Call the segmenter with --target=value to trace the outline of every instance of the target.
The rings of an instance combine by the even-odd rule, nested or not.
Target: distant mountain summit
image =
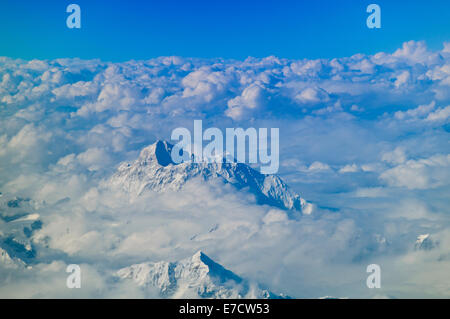
[[[33,236],[42,226],[40,215],[35,212],[35,208],[36,202],[28,199],[12,196],[9,194],[4,194],[0,198],[0,266],[5,265],[9,267],[15,266],[22,267],[26,265],[33,264],[37,253]]]
[[[17,258],[12,258],[8,253],[8,252],[0,247],[0,267],[10,268],[14,268],[13,269],[25,267],[25,263],[21,260]]]
[[[256,196],[258,204],[266,204],[287,210],[296,211],[306,214],[311,214],[313,206],[291,190],[277,175],[263,175],[246,164],[240,163],[218,162],[209,163],[205,162],[198,163],[190,162],[176,164],[172,161],[171,154],[173,146],[168,142],[160,140],[143,149],[137,159],[131,163],[122,163],[109,181],[110,185],[117,186],[130,193],[138,196],[146,191],[163,192],[167,190],[179,190],[190,180],[199,176],[206,182],[214,179],[218,179],[225,183],[229,183],[240,190],[245,189]]]
[[[202,252],[199,251],[191,257],[177,262],[152,262],[137,264],[121,269],[117,272],[117,276],[124,280],[132,280],[140,287],[151,290],[156,289],[162,298],[212,298],[216,299],[231,298],[286,298],[262,289],[255,285],[250,285],[249,282],[243,279],[214,261]]]
[[[431,250],[438,246],[439,244],[439,242],[434,240],[433,239],[430,234],[422,234],[417,237],[415,244],[415,250]]]

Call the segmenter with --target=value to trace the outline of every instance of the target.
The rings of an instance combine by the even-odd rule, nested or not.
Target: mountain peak
[[[245,189],[254,195],[258,203],[277,207],[289,211],[298,211],[308,215],[312,212],[313,206],[295,193],[276,175],[265,175],[243,163],[213,162],[203,162],[199,163],[191,162],[185,162],[177,164],[172,161],[171,154],[173,145],[165,141],[159,140],[153,144],[143,149],[138,159],[132,163],[124,163],[119,166],[118,170],[111,178],[108,184],[118,186],[134,196],[138,196],[147,190],[161,192],[168,190],[179,190],[190,180],[197,177],[201,177],[203,181],[220,180],[226,184],[231,184],[239,190]]]
[[[207,267],[209,275],[215,277],[220,278],[225,281],[231,280],[239,284],[242,280],[241,278],[232,272],[226,269],[222,266],[214,261],[209,257],[201,251],[196,252],[189,260],[185,260],[182,262],[188,263],[192,263],[192,265],[202,265]]]
[[[200,249],[199,251],[198,251],[192,256],[192,260],[199,261],[203,261],[205,259],[209,259],[209,257],[204,254]]]
[[[439,245],[439,242],[434,240],[433,239],[430,234],[422,234],[417,237],[415,244],[415,249],[418,250],[430,250],[434,248]]]
[[[149,288],[157,288],[162,297],[177,298],[245,298],[278,298],[282,297],[260,288],[256,285],[250,285],[248,281],[244,280],[240,277],[211,259],[200,250],[192,256],[179,261],[173,262],[160,261],[132,265],[121,269],[117,273],[118,277],[122,279],[132,279],[136,284],[144,289]]]
[[[163,140],[157,140],[156,142],[142,150],[139,157],[140,160],[145,163],[155,160],[159,165],[165,167],[171,164],[174,164],[171,157],[171,153],[173,145]]]

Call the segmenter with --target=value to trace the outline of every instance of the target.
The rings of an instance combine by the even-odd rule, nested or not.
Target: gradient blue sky
[[[162,1],[114,0],[107,1],[81,0],[30,1],[2,0],[0,4],[0,27],[2,38],[0,42],[0,56],[30,59],[50,59],[64,57],[97,58],[108,61],[121,61],[133,59],[145,59],[159,56],[176,55],[190,57],[218,57],[243,59],[249,56],[262,57],[272,55],[288,58],[327,58],[347,56],[358,53],[390,52],[401,46],[402,42],[410,40],[425,40],[430,48],[440,49],[443,41],[450,41],[450,0],[407,0],[339,0],[283,1],[193,0],[189,1],[167,0]],[[68,15],[65,9],[70,2],[80,4],[82,11],[82,30],[68,29],[65,22]],[[382,30],[366,28],[366,6],[371,3],[378,3],[382,9]]]

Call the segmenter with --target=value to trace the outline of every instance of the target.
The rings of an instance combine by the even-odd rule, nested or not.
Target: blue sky
[[[76,0],[70,1],[7,1],[0,3],[0,26],[3,38],[0,44],[0,56],[48,59],[64,57],[97,58],[109,61],[121,61],[173,55],[189,57],[217,57],[244,59],[249,56],[262,57],[272,55],[289,58],[332,58],[361,53],[392,52],[404,42],[411,40],[425,40],[431,49],[440,49],[444,41],[450,39],[450,4],[447,0],[407,1],[392,0],[388,1],[332,1],[328,0],[306,1],[219,1],[215,0],[203,1],[139,1],[135,0],[91,1]],[[64,9],[71,3],[79,4],[82,11],[82,30],[69,30],[65,24],[67,14]],[[380,4],[382,11],[382,30],[368,29],[365,23],[367,17],[366,6],[373,2]]]
[[[450,1],[390,1],[322,0],[287,2],[286,1],[89,1],[78,0],[38,1],[0,1],[0,298],[154,298],[153,290],[118,281],[114,275],[120,268],[147,261],[178,261],[201,251],[244,278],[253,280],[277,293],[316,299],[323,296],[352,298],[450,298]],[[169,140],[175,128],[187,128],[191,130],[195,120],[203,120],[203,128],[279,128],[280,177],[313,207],[311,215],[301,213],[291,220],[290,214],[267,205],[258,205],[246,188],[194,180],[177,192],[141,193],[141,186],[128,193],[135,175],[144,180],[162,168],[131,176],[115,184],[112,178],[121,164],[134,163],[142,149],[159,139]],[[66,289],[66,264],[79,263],[86,279],[82,289]],[[66,6],[72,1],[82,6],[82,30],[70,30],[66,26]],[[382,8],[382,30],[370,30],[366,26],[366,5],[376,1]],[[382,267],[382,289],[368,289],[366,266],[375,263]],[[37,258],[28,258],[31,268],[14,258],[31,247]],[[29,234],[19,222],[42,221],[41,228]],[[416,239],[429,238],[425,247]]]

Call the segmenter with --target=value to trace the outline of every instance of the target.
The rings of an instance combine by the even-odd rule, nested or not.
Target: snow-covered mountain
[[[36,255],[36,251],[32,239],[34,232],[38,230],[43,226],[40,220],[40,215],[34,212],[34,202],[28,199],[3,195],[0,200],[0,263],[4,265],[13,266],[11,265],[21,266],[32,263]]]
[[[256,285],[252,285],[247,281],[215,262],[202,252],[200,251],[191,257],[177,262],[152,262],[137,264],[121,269],[117,272],[117,276],[122,279],[133,280],[136,284],[144,289],[152,290],[156,289],[162,298],[267,298],[285,298],[262,289]]]
[[[434,241],[430,235],[431,234],[422,234],[417,237],[415,244],[415,250],[430,250],[434,248],[438,245],[438,242]]]
[[[25,263],[21,260],[17,258],[11,258],[11,257],[6,250],[5,250],[0,247],[0,267],[10,268],[15,269],[25,267]]]
[[[189,162],[176,164],[171,160],[171,153],[173,145],[165,141],[158,141],[142,150],[138,159],[131,163],[123,163],[119,166],[117,171],[108,182],[107,184],[122,188],[131,194],[139,195],[148,190],[160,192],[167,190],[180,190],[189,179],[200,177],[206,181],[217,179],[231,184],[240,190],[245,189],[255,195],[259,204],[266,204],[283,209],[302,212],[304,214],[311,214],[313,206],[291,190],[277,175],[265,175],[242,163],[204,162],[198,163]]]

